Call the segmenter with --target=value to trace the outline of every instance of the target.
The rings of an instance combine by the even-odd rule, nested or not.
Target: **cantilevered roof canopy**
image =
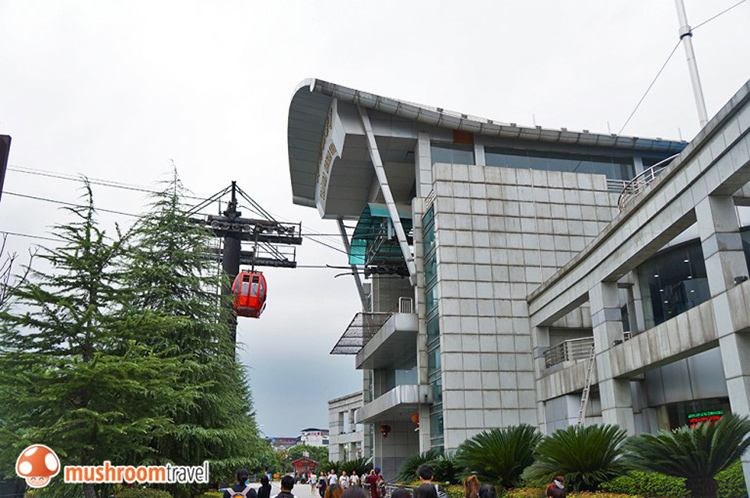
[[[540,142],[577,145],[587,147],[603,147],[657,154],[669,155],[679,152],[684,146],[684,142],[596,133],[571,131],[564,128],[560,130],[519,126],[514,123],[505,123],[410,102],[384,97],[316,79],[302,81],[295,91],[290,106],[288,122],[288,146],[293,197],[294,204],[316,207],[316,191],[321,160],[324,156],[321,145],[329,129],[329,112],[334,99],[349,105],[355,105],[415,124],[415,129],[427,130],[436,128],[464,131],[483,136],[532,142]],[[342,190],[348,196],[362,196],[365,204],[370,178],[360,175],[327,187],[331,189]],[[353,148],[364,153],[357,159],[363,163],[370,162],[366,155],[366,149],[357,144]],[[347,212],[349,218],[354,215]]]

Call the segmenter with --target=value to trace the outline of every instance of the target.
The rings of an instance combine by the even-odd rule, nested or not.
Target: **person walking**
[[[310,484],[311,490],[311,494],[314,495],[316,487],[317,481],[317,475],[313,472],[315,471],[311,471],[309,475],[308,482]]]
[[[447,498],[447,493],[444,488],[432,482],[433,478],[433,471],[431,466],[427,465],[421,465],[418,470],[418,474],[421,485],[429,484],[435,488],[436,498]],[[417,493],[421,486],[415,490],[413,494],[414,498],[419,498]]]
[[[321,473],[320,477],[318,480],[317,487],[319,494],[321,498],[324,498],[326,491],[327,486],[328,484],[327,477],[325,473]]]
[[[346,471],[342,471],[341,476],[339,479],[339,484],[343,490],[347,490],[346,489],[349,485],[349,478]]]
[[[270,494],[272,488],[267,474],[261,477],[260,486],[257,492],[257,498],[270,498]]]
[[[291,492],[295,484],[295,480],[293,476],[289,475],[286,475],[282,477],[280,485],[281,487],[281,492],[274,497],[277,498],[296,498]]]
[[[365,483],[369,486],[371,498],[378,498],[377,489],[377,481],[379,477],[380,471],[380,467],[374,467],[366,478]]]
[[[565,485],[564,487],[563,477],[558,475],[553,480],[547,487],[545,491],[545,498],[565,498],[566,496]]]
[[[246,469],[238,469],[235,476],[236,478],[236,484],[224,491],[223,498],[241,497],[242,498],[257,498],[257,494],[255,490],[251,488],[248,482],[249,474]]]
[[[353,470],[352,474],[349,479],[349,483],[351,487],[359,487],[359,478],[355,470],[354,472]]]

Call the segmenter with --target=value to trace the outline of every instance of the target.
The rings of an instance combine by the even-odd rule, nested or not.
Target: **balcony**
[[[361,408],[355,411],[355,424],[392,420],[409,420],[410,415],[418,410],[420,405],[428,405],[433,403],[432,387],[428,385],[399,385],[383,394]]]
[[[543,354],[545,361],[545,368],[549,368],[555,365],[569,361],[585,360],[589,358],[591,351],[594,346],[594,341],[593,337],[584,337],[584,338],[568,340],[560,343],[547,349]]]
[[[339,354],[356,355],[355,364],[357,369],[366,369],[370,370],[383,369],[401,364],[417,355],[416,342],[418,330],[418,316],[413,312],[412,299],[402,297],[399,301],[399,312],[393,313],[357,313],[330,354]]]

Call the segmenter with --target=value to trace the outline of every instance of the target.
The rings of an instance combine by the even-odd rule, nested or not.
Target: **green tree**
[[[210,460],[212,480],[229,481],[239,467],[252,471],[263,470],[268,461],[272,461],[270,445],[260,437],[252,409],[250,391],[243,368],[235,359],[235,351],[230,328],[234,323],[228,296],[219,297],[217,292],[223,283],[223,276],[209,256],[212,234],[199,225],[190,222],[183,202],[184,190],[176,175],[163,191],[155,195],[149,214],[140,219],[135,229],[134,245],[126,268],[129,284],[139,290],[134,305],[171,318],[171,327],[163,328],[151,338],[153,342],[166,356],[184,359],[190,363],[176,383],[194,387],[199,394],[194,403],[190,400],[168,413],[176,423],[152,442],[160,460],[182,465],[199,465],[205,460]]]
[[[517,485],[523,472],[533,461],[534,450],[542,437],[535,428],[527,424],[500,428],[483,432],[467,440],[459,446],[456,455],[456,461],[458,465],[465,468],[469,472],[475,472],[479,481],[502,485],[506,488]]]
[[[189,402],[195,397],[190,388],[177,383],[183,365],[178,359],[160,356],[143,338],[170,327],[170,321],[162,316],[133,305],[133,291],[127,285],[120,265],[127,252],[127,237],[119,234],[110,239],[98,223],[90,188],[87,184],[86,207],[68,209],[75,221],[55,227],[54,233],[60,242],[58,248],[42,250],[38,256],[49,268],[46,272],[32,271],[29,280],[16,290],[12,306],[0,315],[0,463],[8,476],[13,474],[15,459],[25,446],[38,442],[50,446],[66,464],[90,465],[109,460],[116,464],[138,464],[151,454],[150,442],[153,436],[168,432],[171,426],[170,414],[178,402]],[[84,485],[83,489],[63,486],[60,475],[44,493],[69,493],[90,498],[106,493],[102,486]]]
[[[626,437],[626,432],[615,425],[604,425],[580,426],[576,425],[557,431],[540,442],[535,451],[535,461],[524,474],[525,479],[539,483],[549,483],[556,474],[564,476],[565,482],[576,490],[595,491],[601,483],[621,475],[627,471],[623,458],[624,452],[622,444]]]
[[[730,414],[713,423],[704,423],[692,428],[682,427],[671,431],[662,431],[655,435],[647,434],[631,438],[626,445],[629,463],[634,467],[641,470],[653,471],[672,476],[686,478],[685,485],[693,497],[716,497],[718,486],[715,476],[738,460],[750,445],[750,418]]]

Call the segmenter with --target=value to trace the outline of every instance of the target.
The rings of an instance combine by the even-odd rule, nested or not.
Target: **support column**
[[[432,189],[432,172],[430,142],[430,135],[427,133],[419,133],[415,151],[415,163],[416,193],[417,197],[422,198],[426,198]]]
[[[735,285],[734,278],[748,275],[748,270],[744,254],[734,202],[732,196],[709,196],[702,201],[695,208],[702,248],[710,290],[712,297],[719,295]]]
[[[734,277],[749,275],[744,255],[735,205],[731,196],[709,196],[696,206],[696,213],[709,286],[714,305],[714,317],[730,403],[732,412],[741,415],[750,415],[750,337],[745,333],[737,333],[732,324],[732,313],[746,313],[746,310],[737,310],[732,308],[726,291],[734,285]],[[750,454],[746,453],[742,458],[743,471],[747,488],[750,489]]]
[[[548,394],[542,391],[542,387],[543,383],[539,381],[543,372],[546,368],[545,359],[543,353],[551,346],[549,336],[549,327],[533,327],[531,331],[532,345],[532,352],[534,367],[537,407],[537,424],[539,429],[543,434],[547,434],[545,402],[544,400]]]
[[[626,430],[628,435],[635,435],[635,424],[632,399],[629,379],[614,379],[612,371],[613,354],[611,350],[613,341],[622,339],[623,332],[619,302],[618,288],[616,282],[601,282],[588,291],[592,317],[592,323],[596,354],[596,367],[602,410],[602,416],[604,424],[616,424]]]
[[[385,171],[372,128],[366,109],[358,105],[358,109],[364,129],[370,155],[388,210],[390,218],[398,239],[401,250],[411,277],[413,279],[416,272],[413,258],[407,242],[406,235],[392,194],[390,189]]]

